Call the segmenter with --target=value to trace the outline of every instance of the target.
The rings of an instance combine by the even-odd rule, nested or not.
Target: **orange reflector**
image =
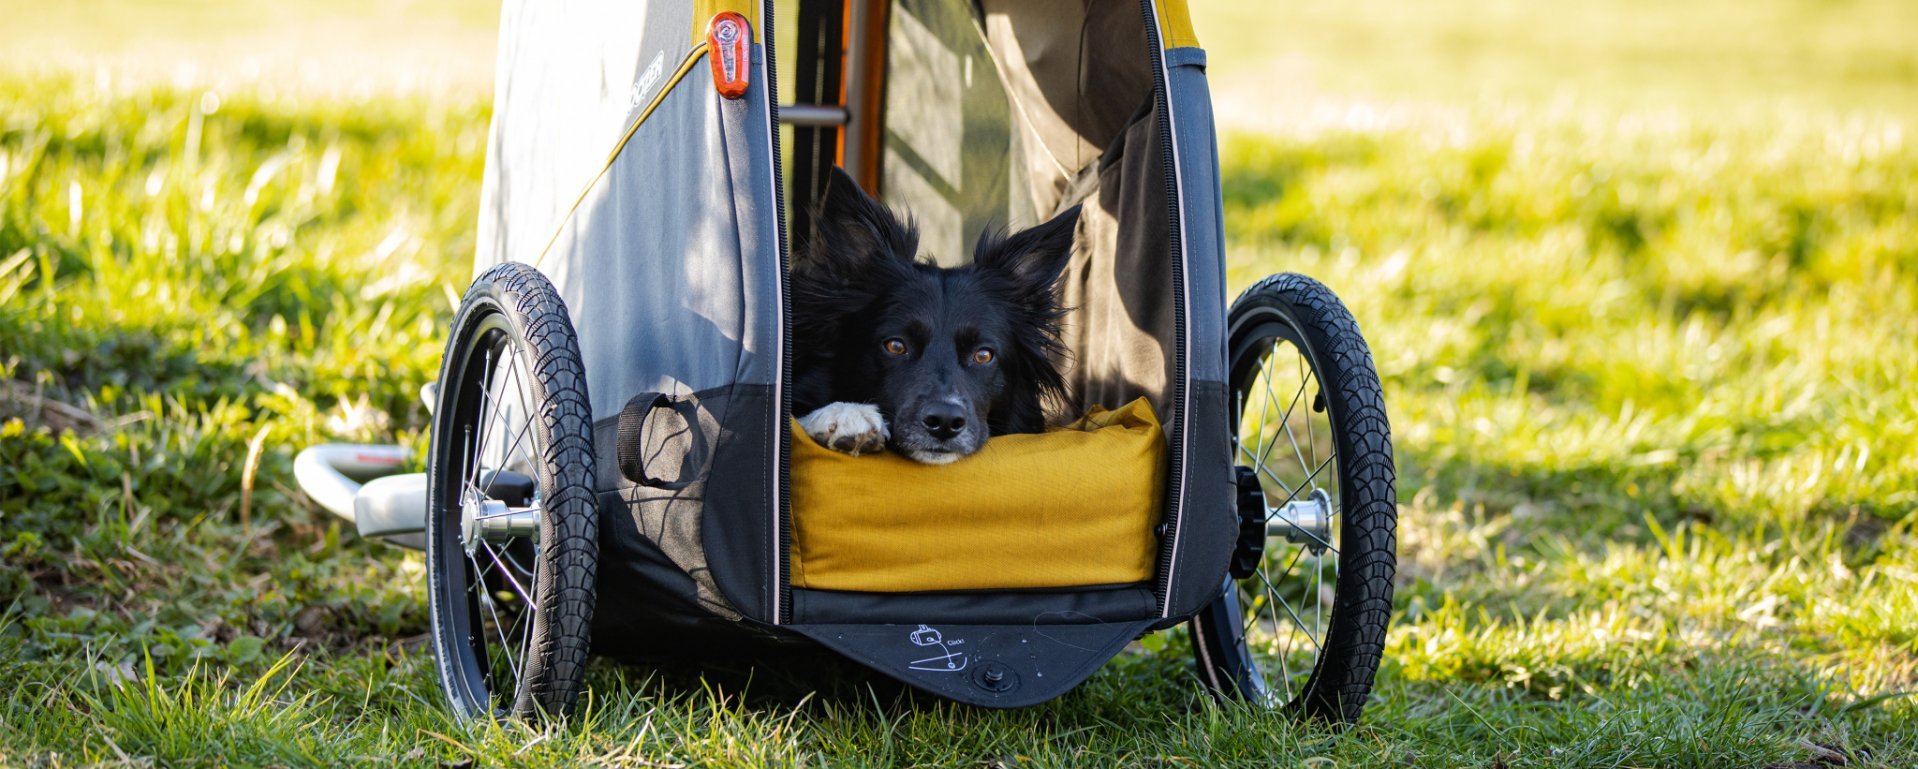
[[[750,30],[747,20],[740,14],[728,11],[715,15],[709,24],[707,33],[708,51],[716,90],[725,98],[738,99],[745,95],[749,86],[750,50]]]

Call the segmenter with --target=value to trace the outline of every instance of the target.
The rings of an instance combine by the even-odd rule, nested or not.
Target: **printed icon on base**
[[[922,647],[936,647],[941,654],[909,663],[909,669],[930,672],[956,672],[964,670],[967,664],[967,656],[962,652],[953,651],[951,647],[963,645],[963,638],[945,642],[940,631],[921,623],[917,629],[909,633],[909,639],[914,645]]]

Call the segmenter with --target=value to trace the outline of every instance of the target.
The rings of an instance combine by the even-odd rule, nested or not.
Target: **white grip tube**
[[[397,474],[411,458],[411,451],[401,446],[354,444],[325,444],[304,449],[295,458],[294,471],[299,487],[325,509],[355,524],[363,536],[382,537],[396,544],[418,547],[418,537],[395,537],[410,532],[416,533],[422,528],[396,524],[396,518],[418,516],[423,524],[424,502],[424,477],[376,484],[379,500],[358,500],[364,484]],[[362,508],[377,512],[367,522],[358,521]],[[421,496],[417,505],[407,504],[412,496]]]

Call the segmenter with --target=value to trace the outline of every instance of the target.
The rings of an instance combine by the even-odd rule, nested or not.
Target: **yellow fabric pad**
[[[873,592],[1065,587],[1143,582],[1153,576],[1156,548],[1152,530],[1159,522],[1163,490],[1165,439],[1152,407],[1142,398],[1114,411],[1095,408],[1081,421],[1043,433],[991,437],[978,453],[945,466],[924,465],[888,452],[856,457],[819,446],[793,421],[791,475],[793,539],[791,576],[794,587]]]

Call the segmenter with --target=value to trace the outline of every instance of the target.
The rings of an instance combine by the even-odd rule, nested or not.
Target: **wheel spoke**
[[[473,449],[473,433],[471,425],[466,425],[463,430],[464,438],[463,437],[464,451],[462,455],[466,464],[462,467],[461,478],[464,479],[468,477],[467,467],[477,461]],[[462,508],[468,501],[462,489],[457,509]],[[470,483],[466,483],[463,479],[462,485],[470,487]]]
[[[510,342],[503,351],[502,356],[506,364],[505,371],[496,377],[500,392],[494,402],[495,410],[494,419],[509,433],[512,429],[506,406],[506,390],[510,388],[514,391],[514,400],[518,401],[524,411],[524,399],[517,386],[519,357]],[[505,467],[513,449],[517,443],[517,438],[500,447],[495,457],[495,471]],[[482,451],[486,452],[493,447],[482,444]],[[485,490],[490,492],[491,480]],[[498,479],[496,474],[492,480]]]
[[[1280,605],[1284,607],[1296,626],[1302,632],[1306,634],[1307,638],[1313,642],[1315,649],[1319,647],[1319,642],[1312,628],[1308,628],[1302,619],[1278,591],[1262,570],[1258,572],[1261,580]]]
[[[493,563],[480,563],[477,558],[469,554],[469,558],[473,560],[476,569],[475,578],[475,582],[471,589],[485,593],[484,578],[491,572],[494,567]]]
[[[1300,449],[1295,435],[1290,426],[1290,419],[1309,382],[1307,378],[1302,373],[1300,387],[1298,392],[1283,414],[1281,421],[1282,428],[1292,447],[1295,455],[1300,464],[1302,472],[1309,472],[1311,467],[1306,461]],[[1302,489],[1312,480],[1309,478],[1298,487]],[[1311,419],[1308,413],[1306,419],[1309,430]],[[1299,358],[1301,369],[1303,366],[1303,355]]]
[[[1300,388],[1283,412],[1281,418],[1281,429],[1292,444],[1296,456],[1297,452],[1297,443],[1291,432],[1289,425],[1290,416],[1304,390],[1303,382]],[[1277,444],[1278,431],[1274,431],[1273,446]],[[1270,396],[1270,380],[1265,383],[1268,394]],[[1291,486],[1281,483],[1282,487],[1286,488],[1289,492],[1293,490]],[[1266,464],[1262,459],[1261,466]],[[1298,488],[1302,489],[1303,485]]]
[[[500,409],[487,391],[482,391],[483,405],[490,417],[482,417],[485,421],[481,428],[481,438],[478,448],[478,455],[483,455],[487,453],[490,439],[497,437],[494,430],[494,426],[505,422],[504,410]],[[477,484],[480,471],[485,464],[476,457],[473,472],[472,480]],[[506,425],[505,429],[510,429],[510,425]]]
[[[1292,559],[1285,567],[1280,570],[1280,574],[1289,574],[1294,566],[1296,566],[1302,558],[1305,552],[1305,548],[1299,548]],[[1258,618],[1257,611],[1251,612],[1252,619],[1246,623],[1246,631],[1249,631],[1252,626],[1257,622]],[[1276,636],[1276,614],[1275,617],[1275,628],[1274,633]],[[1263,573],[1263,567],[1259,570]]]
[[[1254,462],[1253,467],[1257,473],[1277,485],[1289,494],[1296,494],[1293,489],[1268,468],[1262,464],[1248,451],[1241,444],[1238,450],[1247,458]]]
[[[499,475],[509,464],[505,459],[511,456],[510,452],[525,438],[533,424],[533,420],[529,418],[522,427],[517,435],[502,455],[502,461],[495,469],[495,474],[487,479],[486,487],[481,493],[481,499],[490,499],[490,493],[491,489],[498,479]]]
[[[1337,457],[1336,451],[1332,456],[1328,457],[1326,461],[1318,465],[1307,478],[1305,483],[1301,483],[1300,490],[1303,490],[1304,486],[1309,483],[1326,467],[1336,461]],[[1282,504],[1275,506],[1269,506],[1271,510],[1275,511],[1282,508],[1296,499],[1297,492],[1295,490]]]
[[[1242,436],[1244,429],[1244,393],[1235,391],[1234,395],[1236,407],[1234,413],[1238,415],[1238,423],[1233,431],[1231,438],[1234,447],[1237,452],[1252,456],[1243,445]]]
[[[481,397],[480,407],[476,422],[479,429],[478,442],[468,453],[469,463],[466,480],[476,486],[483,453],[490,433],[491,420],[487,417],[492,413],[490,391],[493,377],[492,360],[493,350],[489,347],[484,354],[479,384],[479,393]]]
[[[1313,627],[1317,629],[1325,627],[1323,623],[1323,583],[1322,585],[1324,551],[1322,550],[1315,554],[1314,583],[1314,608],[1315,618]]]
[[[1260,608],[1265,599],[1262,593],[1253,596],[1259,603],[1253,603],[1248,605],[1245,610],[1247,617],[1242,628],[1242,636],[1249,636],[1253,627],[1258,625],[1260,616]]]
[[[512,574],[512,570],[503,562],[495,550],[487,542],[481,541],[478,545],[489,555],[490,559],[500,567],[500,571],[517,592],[523,602],[532,610],[537,611],[534,594],[519,583],[518,579]]]
[[[522,416],[530,423],[533,418],[533,411],[527,401],[527,389],[524,385],[524,379],[525,375],[518,367],[520,357],[520,350],[516,347],[510,350],[513,357],[512,370],[512,380],[514,384],[514,392],[520,404]],[[511,459],[509,454],[506,459]]]
[[[1316,442],[1313,431],[1313,420],[1309,404],[1305,421],[1308,435],[1307,450],[1311,455],[1313,463],[1317,464],[1316,447]],[[1316,373],[1304,367],[1303,357],[1301,357],[1300,364],[1302,378],[1309,382],[1316,379]],[[1315,400],[1323,399],[1323,383],[1321,382],[1320,391]],[[1313,488],[1317,488],[1316,483]]]
[[[1289,670],[1289,655],[1291,644],[1290,634],[1281,635],[1278,631],[1278,623],[1275,614],[1272,633],[1280,645],[1278,655],[1281,665],[1282,674],[1285,681],[1287,700],[1292,697],[1292,677]],[[1260,578],[1265,586],[1267,594],[1277,601],[1283,604],[1283,598],[1279,596],[1276,589],[1260,570]]]
[[[483,578],[476,578],[475,584],[481,586],[481,602],[486,608],[488,613],[492,618],[496,636],[498,637],[516,686],[519,678],[519,667],[513,649],[514,645],[512,639],[508,637],[509,629],[507,625],[501,621],[494,607],[495,602],[490,594],[483,589]],[[477,567],[477,560],[470,555],[468,560],[473,560]]]
[[[1279,356],[1279,343],[1274,341],[1271,352],[1266,354],[1266,361],[1260,363],[1258,374],[1266,392],[1266,403],[1277,403],[1279,399],[1272,389],[1272,372],[1274,372],[1274,362]],[[1270,421],[1263,409],[1258,414],[1258,435],[1262,449],[1258,452],[1258,466],[1265,466],[1272,455],[1272,450],[1279,445],[1279,430],[1272,431],[1272,443],[1263,443]]]
[[[521,610],[517,612],[517,616],[514,623],[515,637],[525,637],[520,631],[530,620],[534,616],[536,608],[530,600],[523,600]],[[508,569],[514,568],[514,563],[509,555],[507,559],[509,564]]]
[[[1271,358],[1269,354],[1267,357],[1261,360],[1259,378],[1265,382],[1266,397],[1261,400],[1261,409],[1259,421],[1256,427],[1256,452],[1254,458],[1255,467],[1264,467],[1266,455],[1270,452],[1266,442],[1266,426],[1269,413],[1269,407],[1274,399],[1271,395],[1269,380],[1270,362]]]

